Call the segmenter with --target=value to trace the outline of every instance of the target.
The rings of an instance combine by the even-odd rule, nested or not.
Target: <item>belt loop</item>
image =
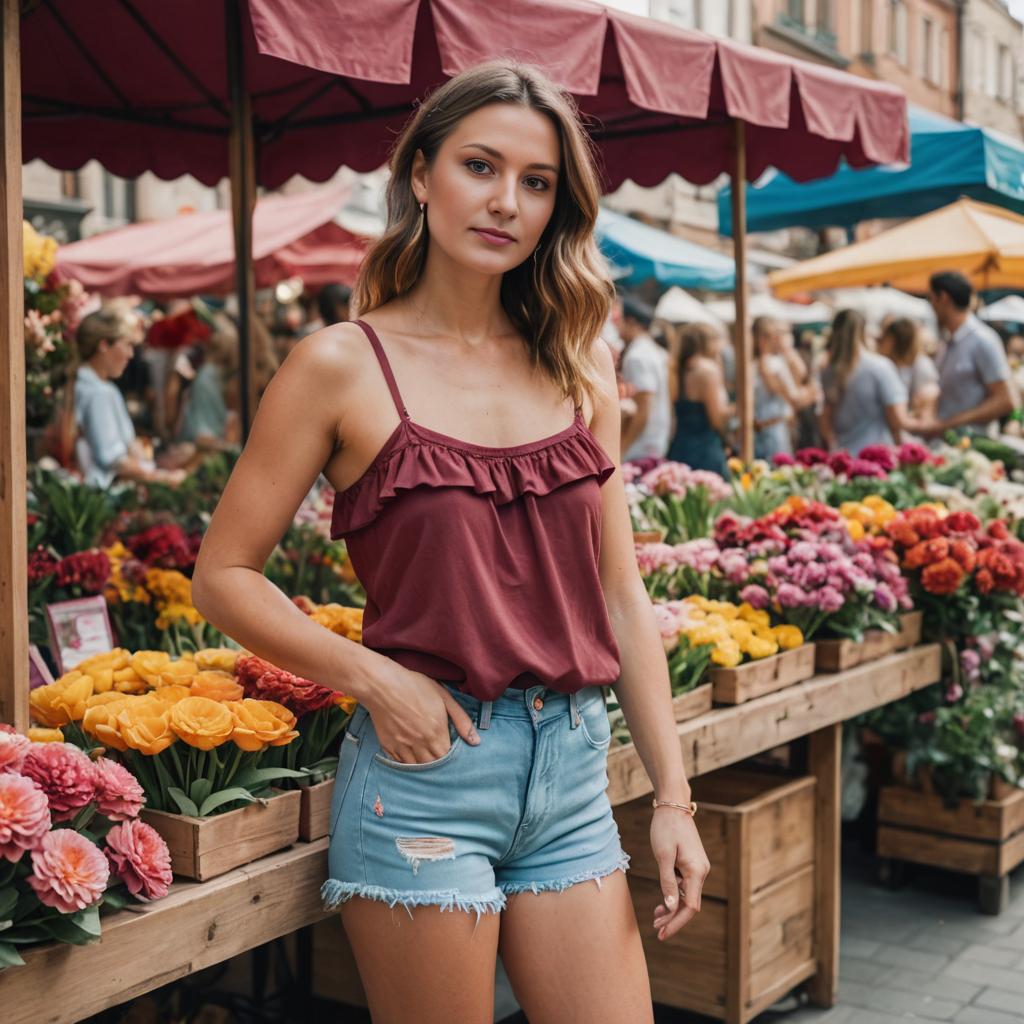
[[[481,702],[478,729],[483,730],[488,729],[490,724],[493,701],[489,700]]]
[[[578,708],[578,698],[576,692],[569,693],[570,729],[575,729],[579,726],[581,719]]]

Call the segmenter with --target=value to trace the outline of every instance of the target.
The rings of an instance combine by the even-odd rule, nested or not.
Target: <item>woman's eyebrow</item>
[[[468,143],[459,148],[476,148],[482,150],[497,159],[504,159],[503,153],[485,144],[479,143]],[[528,169],[540,169],[547,170],[555,174],[559,173],[557,168],[549,164],[536,162],[528,165]]]

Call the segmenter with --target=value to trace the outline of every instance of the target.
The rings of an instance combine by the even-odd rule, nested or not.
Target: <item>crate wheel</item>
[[[1008,908],[1009,902],[1009,875],[999,876],[981,875],[978,879],[978,901],[979,907],[983,913],[991,915],[998,915]]]

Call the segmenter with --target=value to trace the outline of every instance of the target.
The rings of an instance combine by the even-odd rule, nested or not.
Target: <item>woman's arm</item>
[[[591,429],[618,469],[602,486],[603,511],[600,568],[602,590],[620,652],[621,674],[614,688],[657,798],[687,804],[691,799],[671,702],[671,691],[664,649],[652,606],[637,568],[631,525],[619,463],[619,419],[617,393],[611,356],[603,342],[594,347],[604,386],[596,397]],[[665,908],[659,906],[655,920],[661,939],[672,935],[700,910],[701,887],[710,867],[691,816],[672,807],[655,810],[652,823],[652,847],[659,864]],[[676,870],[682,874],[686,889],[684,903],[678,904]]]
[[[707,417],[712,427],[721,434],[725,432],[734,413],[734,406],[729,402],[724,379],[724,373],[716,363],[709,361],[698,370],[697,385],[699,398],[704,404]]]
[[[826,401],[818,415],[818,428],[826,448],[830,450],[834,449],[835,445],[834,414],[831,405]]]

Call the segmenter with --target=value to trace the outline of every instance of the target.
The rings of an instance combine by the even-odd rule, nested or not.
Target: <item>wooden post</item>
[[[734,161],[731,186],[731,194],[735,271],[735,288],[734,299],[735,309],[734,342],[736,365],[736,404],[740,427],[740,456],[746,464],[754,458],[754,399],[752,342],[747,321],[747,300],[748,296],[746,250],[746,154],[745,121],[734,119]]]
[[[808,745],[808,769],[816,778],[815,857],[815,943],[818,972],[808,982],[808,995],[814,1004],[827,1007],[835,1004],[838,992],[840,924],[840,857],[841,801],[840,773],[842,724],[838,723],[810,733]]]
[[[0,719],[23,731],[28,727],[28,646],[26,486],[26,452],[22,201],[20,43],[19,0],[4,0],[0,20],[0,47],[3,53],[2,88],[3,143],[0,152],[0,222],[5,237],[0,252],[0,450]]]
[[[253,253],[253,218],[256,197],[255,178],[255,161],[251,99],[245,84],[245,68],[240,5],[238,0],[228,0],[225,6],[226,22],[227,63],[231,109],[230,154],[230,181],[235,258],[235,274],[238,316],[240,383],[240,414],[243,440],[247,437],[257,403],[256,381],[252,326],[255,319]]]

